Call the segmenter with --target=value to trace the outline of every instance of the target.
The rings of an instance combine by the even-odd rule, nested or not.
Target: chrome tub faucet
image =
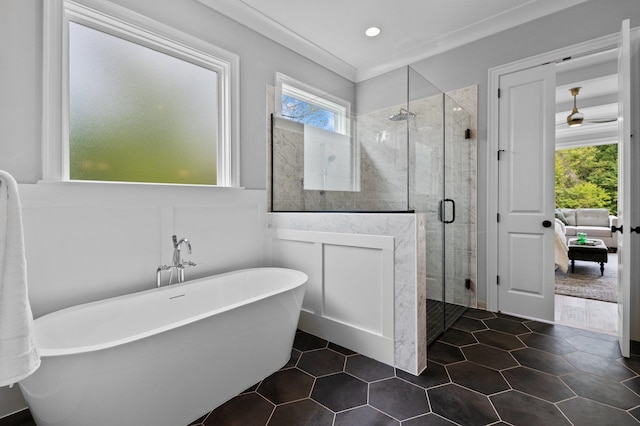
[[[186,245],[189,254],[193,253],[190,241],[185,238],[178,240],[177,236],[173,234],[172,239],[174,249],[172,259],[172,265],[160,265],[156,271],[156,287],[161,287],[161,276],[163,271],[171,270],[168,285],[172,284],[173,274],[176,270],[177,279],[177,283],[181,283],[185,281],[184,270],[188,267],[193,267],[197,265],[189,260],[183,260],[181,250],[183,245]]]

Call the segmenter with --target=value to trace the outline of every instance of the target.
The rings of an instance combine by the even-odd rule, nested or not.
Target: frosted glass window
[[[159,183],[216,185],[219,124],[218,91],[218,73],[187,61],[70,21],[69,26],[69,176],[71,180],[117,181]]]

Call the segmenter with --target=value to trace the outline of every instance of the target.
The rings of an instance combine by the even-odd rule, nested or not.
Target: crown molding
[[[242,0],[196,0],[204,5],[230,18],[256,32],[284,46],[353,82],[359,82],[469,43],[581,3],[588,0],[555,0],[541,5],[541,0],[531,0],[519,6],[461,28],[433,39],[418,41],[410,48],[401,51],[381,62],[378,58],[369,65],[357,68],[327,51],[303,36],[284,26]]]
[[[351,81],[356,79],[356,68],[286,27],[280,24],[244,2],[236,0],[197,0],[197,1],[219,13],[282,45]]]

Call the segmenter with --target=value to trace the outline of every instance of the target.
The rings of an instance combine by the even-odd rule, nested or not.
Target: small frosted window
[[[215,71],[76,23],[69,22],[69,177],[73,180],[85,180],[217,185],[218,106],[218,76]]]

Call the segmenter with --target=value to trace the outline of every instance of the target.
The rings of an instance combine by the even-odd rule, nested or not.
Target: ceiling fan
[[[582,125],[583,122],[598,123],[605,123],[617,121],[617,118],[590,119],[585,119],[584,114],[578,111],[577,106],[576,99],[581,87],[576,87],[568,89],[570,92],[574,99],[574,103],[572,111],[567,118],[567,123],[569,127],[576,127]]]

